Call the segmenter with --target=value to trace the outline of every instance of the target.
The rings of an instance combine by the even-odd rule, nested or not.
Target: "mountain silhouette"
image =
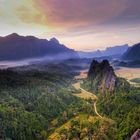
[[[53,59],[65,59],[74,58],[78,58],[78,56],[77,52],[72,49],[67,48],[65,45],[60,44],[58,40],[55,38],[53,38],[49,40],[44,39],[40,39],[36,37],[32,36],[21,36],[16,33],[13,33],[9,35],[4,37],[0,37],[0,60],[19,60],[33,58],[43,57],[47,57]]]
[[[88,58],[99,57],[108,56],[112,56],[119,55],[120,56],[126,52],[129,47],[128,44],[126,44],[119,46],[109,47],[104,50],[100,50],[87,52],[79,51],[78,53],[81,58]]]
[[[136,44],[129,48],[127,51],[122,57],[123,60],[134,61],[140,60],[140,43],[139,43],[137,44]]]

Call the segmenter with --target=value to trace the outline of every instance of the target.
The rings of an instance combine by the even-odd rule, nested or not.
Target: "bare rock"
[[[140,129],[137,129],[136,133],[135,131],[130,140],[140,140]]]
[[[107,92],[111,93],[113,92],[115,88],[116,78],[117,78],[114,71],[113,67],[109,64],[108,60],[103,60],[102,62],[98,62],[95,60],[93,60],[90,67],[88,74],[88,81],[90,81],[91,90],[95,92],[99,92],[103,94],[105,94]]]

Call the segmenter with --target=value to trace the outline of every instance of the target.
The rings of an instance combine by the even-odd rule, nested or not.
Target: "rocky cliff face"
[[[106,92],[112,93],[114,91],[117,77],[116,76],[114,72],[113,67],[109,64],[108,60],[103,60],[102,62],[98,62],[95,60],[93,60],[90,67],[88,74],[88,80],[90,85],[90,89],[94,92],[99,92],[103,94],[108,93]]]
[[[140,129],[138,129],[132,136],[130,140],[140,140]]]

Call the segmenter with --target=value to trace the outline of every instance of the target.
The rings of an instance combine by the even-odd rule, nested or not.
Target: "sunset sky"
[[[140,0],[0,0],[0,36],[4,36],[15,32],[21,35],[33,35],[42,38],[51,39],[49,38],[55,37],[59,39],[61,43],[65,44],[67,46],[76,50],[89,50],[102,49],[106,47],[117,45],[125,44],[127,43],[131,45],[140,42]]]

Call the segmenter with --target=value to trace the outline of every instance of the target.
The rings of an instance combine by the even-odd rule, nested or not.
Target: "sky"
[[[90,50],[103,49],[107,47],[118,45],[127,44],[131,45],[140,42],[140,0],[0,0],[0,36],[5,36],[14,32],[15,32],[21,35],[33,35],[40,38],[44,38],[49,39],[53,37],[57,38],[60,42],[64,44],[68,47],[77,50]]]

